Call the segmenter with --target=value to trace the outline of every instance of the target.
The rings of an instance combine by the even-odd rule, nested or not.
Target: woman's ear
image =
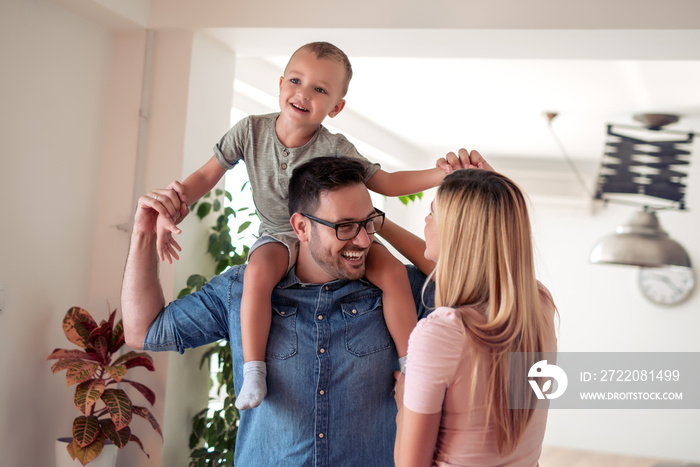
[[[309,238],[309,220],[300,213],[294,213],[290,219],[291,226],[301,242],[308,242]]]

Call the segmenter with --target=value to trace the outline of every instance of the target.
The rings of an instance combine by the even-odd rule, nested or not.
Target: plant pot
[[[55,445],[55,467],[82,467],[82,464],[76,459],[71,458],[67,451],[67,445],[72,441],[72,437],[66,437],[62,438],[57,438]],[[99,456],[89,463],[87,465],[91,467],[114,467],[116,463],[118,449],[114,444],[109,441],[108,440]]]

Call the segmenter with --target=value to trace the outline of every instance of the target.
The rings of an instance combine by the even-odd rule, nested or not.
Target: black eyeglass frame
[[[308,214],[300,213],[303,216],[311,220],[320,224],[334,229],[336,234],[336,238],[341,241],[348,241],[356,238],[362,228],[364,227],[368,235],[373,235],[380,231],[385,221],[385,213],[377,208],[374,208],[376,213],[363,221],[335,223],[332,223]],[[349,238],[341,239],[339,235],[338,229],[344,226],[348,226],[349,225],[358,225],[354,235]],[[376,219],[377,218],[381,218],[381,223],[375,231],[371,233],[367,231],[367,223]]]

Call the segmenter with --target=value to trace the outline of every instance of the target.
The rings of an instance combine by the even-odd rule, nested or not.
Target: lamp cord
[[[552,127],[552,121],[554,117],[550,117],[552,118],[548,118],[548,127],[551,134],[554,140],[562,154],[565,160],[576,177],[578,182],[581,186],[586,194],[593,198],[593,194],[594,195],[587,185],[583,177],[576,166],[574,162],[571,158],[560,140]]]

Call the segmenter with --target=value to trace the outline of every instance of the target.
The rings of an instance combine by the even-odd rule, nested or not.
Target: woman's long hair
[[[541,303],[541,298],[535,274],[530,224],[526,202],[520,189],[506,176],[486,170],[471,169],[456,171],[445,178],[438,190],[435,202],[440,244],[440,252],[434,274],[436,284],[435,305],[456,308],[471,306],[483,311],[485,319],[479,320],[462,312],[465,326],[487,358],[481,360],[489,365],[487,412],[489,420],[494,422],[499,453],[503,456],[513,451],[533,414],[533,410],[509,410],[508,395],[508,374],[509,352],[544,352],[550,327]]]

